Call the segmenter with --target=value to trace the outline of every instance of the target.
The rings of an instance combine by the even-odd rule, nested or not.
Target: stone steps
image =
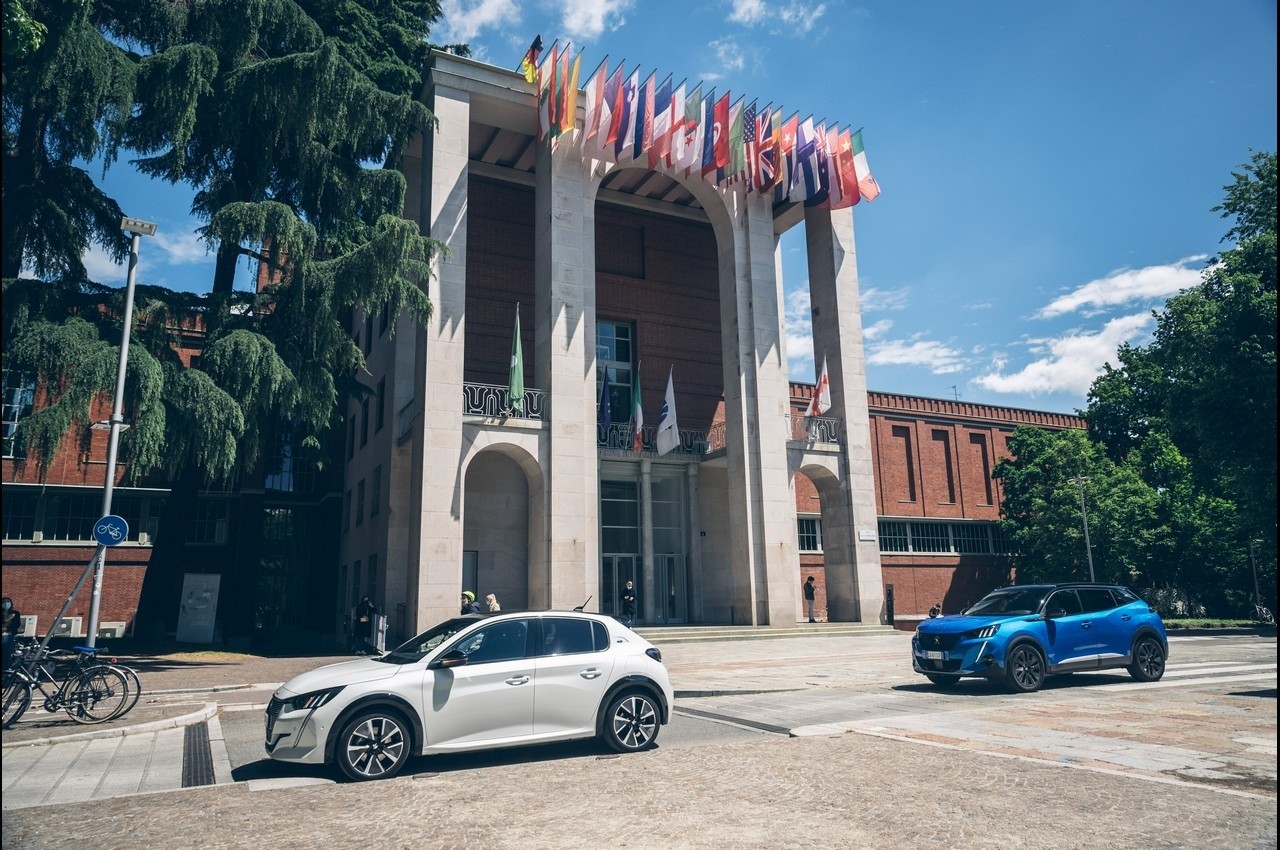
[[[641,626],[634,630],[653,644],[667,644],[733,640],[879,635],[894,634],[896,629],[887,625],[855,623],[798,623],[790,626],[765,627],[714,625],[656,626]]]

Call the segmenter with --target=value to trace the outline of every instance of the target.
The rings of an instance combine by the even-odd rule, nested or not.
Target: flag
[[[824,207],[830,209],[840,209],[843,199],[843,189],[840,178],[839,147],[840,132],[837,126],[826,129],[826,146],[827,196],[824,203]]]
[[[809,190],[805,205],[822,208],[830,208],[830,199],[828,137],[825,124],[821,123],[817,126],[815,133],[816,169],[814,176],[814,185]]]
[[[714,118],[715,92],[713,88],[703,100],[699,119],[702,133],[702,142],[700,162],[700,175],[704,175],[715,170],[714,137]]]
[[[634,377],[632,424],[633,423],[633,450],[637,455],[643,451],[643,416],[641,398],[640,365],[638,362]]]
[[[788,197],[794,177],[795,147],[799,119],[798,112],[785,122],[781,122],[781,111],[775,115],[775,145],[777,152],[777,179],[775,183],[775,201],[784,201]]]
[[[670,135],[672,127],[672,114],[673,104],[671,75],[669,75],[657,89],[654,98],[651,145],[648,150],[648,162],[651,169],[656,168],[659,162],[665,160],[670,151]]]
[[[579,87],[578,83],[582,53],[581,49],[568,69],[565,79],[563,83],[565,87],[564,104],[560,117],[560,130],[561,134],[573,132],[576,128],[576,113]]]
[[[672,92],[670,115],[671,126],[665,146],[664,164],[670,167],[676,167],[683,150],[685,136],[684,131],[684,125],[686,105],[686,81],[682,81]]]
[[[508,402],[508,407],[514,410],[519,406],[522,411],[525,394],[521,336],[520,331],[519,304],[517,304],[509,375]]]
[[[817,384],[815,385],[811,401],[805,413],[806,428],[811,434],[816,419],[831,408],[831,398],[826,359],[824,355],[823,366]]]
[[[773,111],[770,106],[757,115],[755,159],[752,169],[753,175],[753,186],[756,191],[762,193],[771,189],[777,177],[777,166],[773,135]]]
[[[618,111],[615,121],[617,128],[614,153],[617,158],[621,159],[624,153],[633,148],[634,142],[633,134],[637,111],[639,81],[637,68],[623,83],[619,91],[619,104]]]
[[[854,167],[851,134],[847,129],[840,132],[838,147],[833,153],[837,168],[840,185],[840,198],[838,202],[833,200],[831,209],[841,209],[851,207],[859,202],[861,196]]]
[[[538,74],[538,62],[542,49],[542,43],[541,36],[537,35],[533,41],[529,49],[521,61],[520,70],[524,77],[528,83],[536,83]]]
[[[611,403],[607,368],[603,368],[602,373],[602,385],[598,408],[598,422],[601,430],[602,440],[607,444],[612,423],[611,416]]]
[[[552,117],[552,72],[556,63],[558,41],[552,45],[547,57],[538,68],[539,105],[538,120],[538,137],[539,141],[545,140],[549,135]]]
[[[713,122],[714,134],[714,162],[715,168],[723,168],[729,163],[729,149],[730,93],[726,92],[715,105]]]
[[[585,106],[583,138],[584,147],[588,141],[595,138],[601,129],[600,122],[602,115],[603,97],[607,73],[607,55],[595,71],[590,75],[584,88]]]
[[[637,160],[642,156],[646,155],[652,140],[653,128],[653,117],[655,102],[655,72],[651,72],[640,88],[636,98],[636,107],[633,121],[632,146],[632,157]]]
[[[669,372],[667,388],[657,428],[656,439],[656,447],[659,455],[665,455],[680,444],[673,387],[672,373]]]
[[[745,107],[742,114],[743,134],[744,169],[745,182],[749,191],[754,186],[757,157],[757,103],[754,99],[750,104]]]
[[[727,160],[724,166],[727,179],[731,182],[738,181],[745,169],[744,146],[744,98],[740,98],[738,102],[730,109],[729,115],[727,145]]]
[[[601,146],[612,145],[616,139],[619,119],[618,108],[618,101],[624,70],[622,62],[606,80],[601,107],[600,128],[598,136]]]
[[[853,160],[858,182],[859,189],[863,198],[870,202],[876,198],[880,192],[877,182],[870,172],[862,139],[862,129],[852,133],[851,143],[854,156]]]
[[[688,169],[700,161],[702,142],[700,121],[702,105],[701,82],[684,99],[684,113],[678,137],[673,141],[673,167]],[[675,149],[678,142],[678,151]]]
[[[804,201],[818,192],[816,131],[811,116],[799,124],[796,140],[794,173],[792,186],[788,198],[793,201]]]

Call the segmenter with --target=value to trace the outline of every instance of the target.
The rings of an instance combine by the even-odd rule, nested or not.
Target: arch
[[[530,590],[538,582],[545,562],[541,547],[543,473],[536,458],[525,445],[502,439],[505,435],[484,430],[474,436],[463,462],[462,527],[462,548],[465,560],[473,556],[476,570],[475,587],[468,587],[481,599],[493,592],[504,609],[530,608]]]

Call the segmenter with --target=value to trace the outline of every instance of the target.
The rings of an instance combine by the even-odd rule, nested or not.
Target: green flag
[[[522,410],[525,392],[519,310],[519,304],[517,304],[509,377],[508,404],[510,408]]]

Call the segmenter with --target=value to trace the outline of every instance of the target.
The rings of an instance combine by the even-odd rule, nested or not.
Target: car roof
[[[997,588],[991,592],[1006,591],[1044,589],[1043,590],[1077,588],[1114,588],[1127,589],[1123,585],[1105,582],[1064,582],[1060,583],[1054,583],[1019,585],[1012,585]]]

